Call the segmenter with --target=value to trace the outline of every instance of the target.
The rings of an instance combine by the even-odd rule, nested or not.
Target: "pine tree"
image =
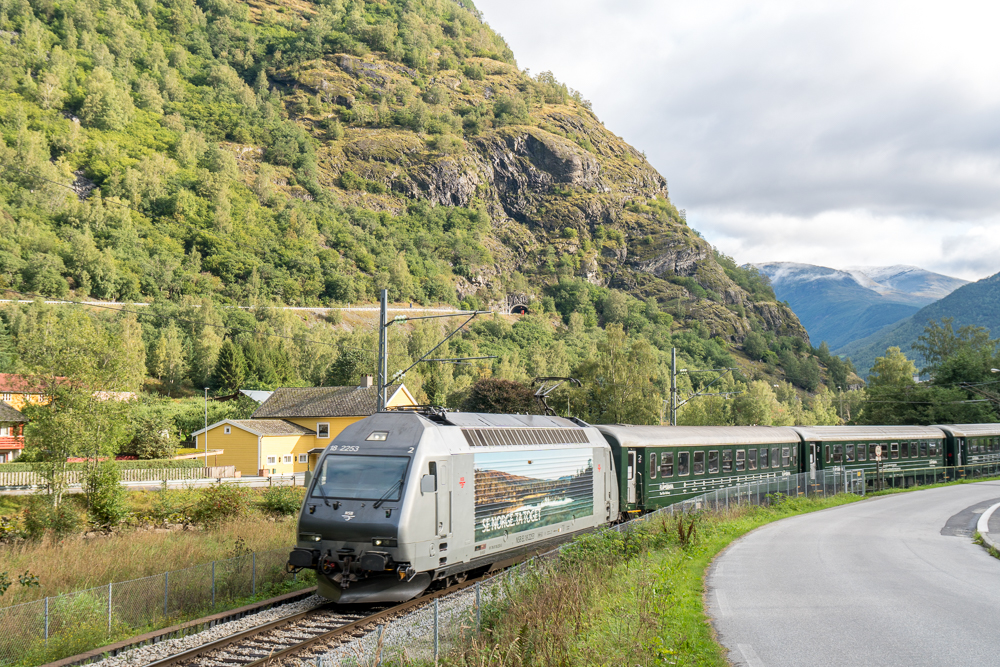
[[[241,347],[228,338],[223,343],[220,349],[214,373],[214,382],[218,387],[235,392],[241,388],[246,380],[247,372],[245,359]]]

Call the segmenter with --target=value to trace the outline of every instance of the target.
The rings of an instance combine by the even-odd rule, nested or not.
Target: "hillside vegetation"
[[[787,305],[777,302],[765,277],[712,250],[670,200],[666,182],[638,152],[606,129],[580,94],[550,75],[521,72],[504,40],[489,29],[471,3],[448,0],[309,1],[154,0],[0,0],[0,289],[11,295],[153,302],[147,311],[101,317],[26,307],[3,310],[10,370],[67,374],[79,364],[60,348],[47,357],[34,348],[51,330],[72,333],[81,325],[140,332],[142,345],[121,351],[130,369],[144,369],[156,388],[172,395],[192,388],[347,383],[373,370],[371,323],[279,313],[268,306],[372,303],[384,287],[396,302],[508,310],[513,303],[526,303],[537,319],[513,326],[499,319],[481,324],[440,351],[497,356],[479,367],[420,367],[406,379],[421,398],[456,405],[474,381],[484,376],[526,380],[534,375],[574,373],[591,377],[589,417],[610,417],[596,396],[624,378],[601,361],[610,351],[644,362],[633,393],[647,404],[632,418],[655,421],[665,389],[670,346],[693,368],[733,366],[741,358],[751,378],[770,383],[786,379],[811,392],[825,381],[805,331]],[[393,371],[418,357],[443,331],[432,326],[401,328],[405,335],[393,343]],[[100,352],[77,339],[79,356]],[[753,365],[739,350],[751,339]]]

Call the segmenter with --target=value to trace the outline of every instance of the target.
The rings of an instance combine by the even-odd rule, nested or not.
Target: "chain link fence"
[[[402,620],[383,626],[353,642],[315,660],[315,667],[371,667],[384,664],[406,664],[410,662],[433,662],[441,655],[470,645],[478,636],[484,608],[505,598],[527,577],[546,578],[556,562],[553,558],[563,547],[559,547],[547,553],[528,560],[472,587],[439,599]],[[845,493],[865,495],[867,486],[865,472],[861,470],[821,471],[780,477],[714,491],[671,505],[631,521],[607,528],[624,533],[644,522],[666,514],[672,516],[704,510],[721,510],[739,505],[766,505],[784,497],[822,497]],[[496,662],[502,662],[502,655],[496,655]]]
[[[95,645],[132,633],[169,625],[173,622],[227,608],[235,601],[270,591],[298,577],[284,571],[288,549],[276,549],[203,564],[130,581],[118,582],[0,609],[0,665],[18,663],[27,654],[52,641],[73,644],[75,638],[83,638]]]

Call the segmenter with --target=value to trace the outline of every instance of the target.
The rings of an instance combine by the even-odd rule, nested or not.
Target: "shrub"
[[[249,490],[235,485],[218,484],[202,490],[194,509],[194,515],[197,520],[209,523],[213,523],[225,519],[243,516],[249,511],[250,503]]]
[[[277,515],[288,516],[296,514],[300,509],[302,505],[302,499],[301,495],[295,488],[278,486],[276,487],[269,487],[264,493],[260,504],[262,508]]]
[[[58,506],[53,505],[50,498],[46,496],[35,497],[24,512],[24,528],[26,535],[29,539],[40,539],[49,531],[60,537],[76,532],[79,528],[81,523],[78,513],[66,501]]]
[[[130,512],[126,497],[127,492],[120,482],[120,472],[117,465],[112,461],[105,461],[98,464],[86,477],[84,486],[89,505],[88,510],[92,522],[100,526],[114,526],[119,524],[129,516]]]

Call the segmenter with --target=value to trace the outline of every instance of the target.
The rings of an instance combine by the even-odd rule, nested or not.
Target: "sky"
[[[994,34],[1000,19],[1000,3],[953,0],[949,2],[716,0],[708,3],[667,0],[475,0],[486,21],[509,42],[520,67],[534,74],[548,70],[588,99],[605,126],[641,151],[668,181],[671,200],[687,212],[687,222],[715,246],[741,263],[794,261],[836,268],[905,264],[972,281],[1000,272],[1000,41]]]

